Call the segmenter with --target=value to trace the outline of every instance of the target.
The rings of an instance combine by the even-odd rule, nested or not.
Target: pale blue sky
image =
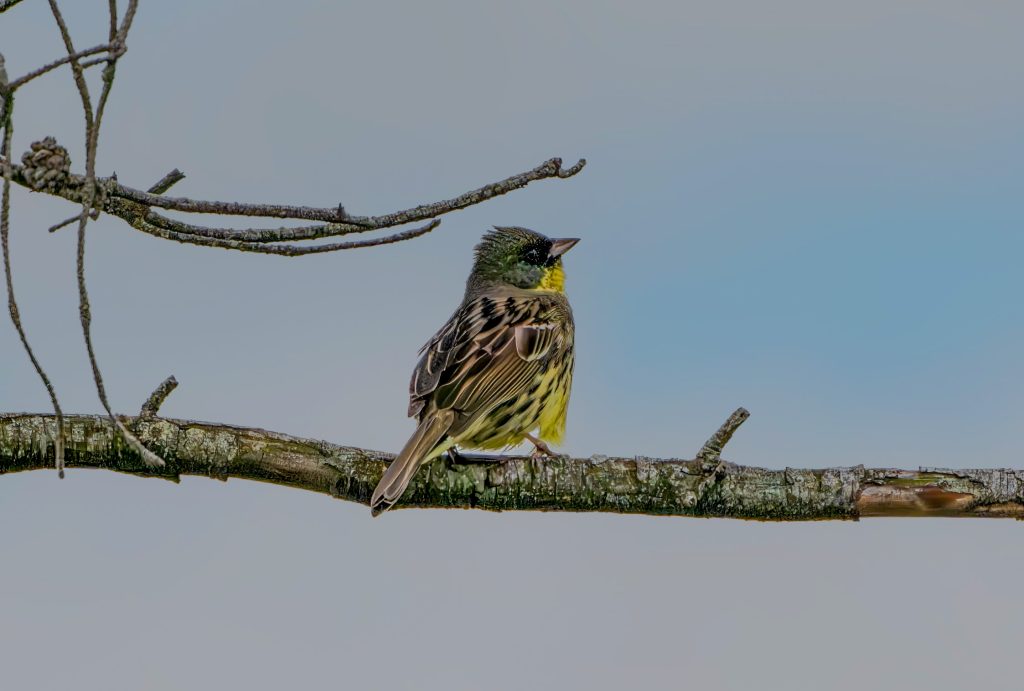
[[[98,168],[142,188],[177,166],[189,175],[174,191],[189,196],[324,205],[343,202],[352,213],[380,213],[455,194],[559,156],[591,162],[574,180],[545,182],[450,217],[429,237],[386,248],[292,260],[175,245],[104,218],[91,228],[88,263],[98,352],[115,408],[130,413],[168,373],[182,383],[162,409],[166,415],[253,425],[342,443],[395,450],[411,430],[404,393],[417,350],[459,300],[474,241],[492,224],[515,224],[584,239],[567,259],[568,287],[579,327],[577,368],[566,452],[687,457],[740,404],[753,412],[725,454],[733,461],[774,467],[839,465],[1024,466],[1021,276],[1024,154],[1024,7],[1012,3],[822,2],[296,2],[265,5],[212,1],[142,4],[105,122]],[[271,485],[187,478],[181,485],[74,470],[63,483],[44,471],[0,479],[0,657],[6,689],[159,689],[352,687],[409,689],[830,688],[961,688],[1016,679],[1024,538],[1017,522],[888,520],[790,525],[619,516],[403,511],[371,521],[366,508]],[[70,204],[16,191],[11,244],[25,324],[69,411],[98,412],[78,329],[73,233],[44,230],[74,212]],[[52,133],[81,161],[81,124],[70,76],[62,71],[23,89],[16,110],[15,150]],[[14,76],[62,54],[45,3],[26,1],[0,18],[0,48]],[[47,411],[48,401],[8,325],[0,323],[0,411]],[[76,40],[84,47],[105,37],[105,2],[65,3]]]

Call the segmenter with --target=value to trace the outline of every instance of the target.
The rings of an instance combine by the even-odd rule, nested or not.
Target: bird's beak
[[[568,251],[579,242],[580,238],[561,238],[557,239],[553,239],[551,247],[548,255],[553,258],[561,256]]]

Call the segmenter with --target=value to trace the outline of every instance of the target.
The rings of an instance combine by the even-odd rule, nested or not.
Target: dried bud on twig
[[[32,142],[30,151],[25,152],[22,157],[22,163],[25,168],[26,177],[33,189],[39,191],[44,190],[53,191],[65,185],[70,171],[70,160],[67,150],[56,142],[54,138],[49,136],[40,141]]]

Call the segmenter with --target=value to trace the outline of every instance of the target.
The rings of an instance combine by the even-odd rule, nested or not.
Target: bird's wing
[[[467,311],[466,305],[457,310],[446,323],[419,351],[421,356],[414,370],[410,381],[409,390],[410,399],[408,413],[410,417],[419,415],[431,393],[436,389],[441,375],[456,349],[456,342],[459,337],[463,316]]]
[[[426,346],[410,384],[410,415],[416,415],[430,403],[434,409],[453,409],[465,416],[474,417],[529,384],[533,376],[542,366],[542,360],[562,335],[549,318],[550,308],[546,301],[533,296],[481,296],[461,308]]]
[[[538,324],[522,324],[515,327],[515,346],[517,354],[525,361],[531,361],[540,359],[546,356],[561,337],[558,324],[552,323],[542,323]]]

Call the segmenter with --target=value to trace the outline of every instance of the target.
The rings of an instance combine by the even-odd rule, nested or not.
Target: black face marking
[[[549,255],[551,248],[551,242],[545,239],[536,241],[531,243],[524,248],[520,255],[523,262],[529,265],[539,267],[550,266],[549,261],[553,262]]]

